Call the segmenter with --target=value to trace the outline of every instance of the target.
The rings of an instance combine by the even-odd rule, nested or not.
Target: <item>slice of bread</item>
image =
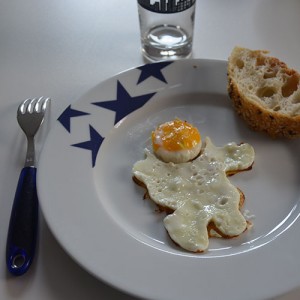
[[[268,56],[268,51],[260,50],[252,50],[239,47],[234,47],[228,61],[228,92],[236,111],[246,122],[253,130],[266,132],[271,136],[275,138],[280,137],[293,138],[300,137],[300,74],[296,71],[288,67],[285,63],[274,57]]]

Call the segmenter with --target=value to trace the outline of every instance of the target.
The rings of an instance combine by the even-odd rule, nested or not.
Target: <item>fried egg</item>
[[[227,174],[234,173],[250,168],[254,161],[255,152],[251,145],[245,143],[240,145],[229,143],[221,147],[216,147],[207,136],[201,155],[192,161],[180,163],[165,162],[156,157],[149,149],[145,149],[146,158],[135,163],[133,167],[133,176],[146,187],[150,198],[158,205],[172,211],[164,219],[164,225],[171,238],[176,244],[189,251],[196,252],[203,252],[208,248],[209,242],[208,226],[213,223],[215,231],[223,237],[231,237],[238,236],[247,229],[247,222],[240,210],[240,192],[228,179]]]
[[[157,127],[155,131],[152,132],[152,140],[153,150],[156,156],[165,162],[181,163],[186,162],[195,158],[199,153],[201,149],[201,137],[198,129],[187,122],[181,120],[177,118],[173,121],[167,122]]]

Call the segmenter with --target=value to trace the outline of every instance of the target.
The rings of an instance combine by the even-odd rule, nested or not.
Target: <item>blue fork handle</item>
[[[36,245],[38,225],[38,201],[36,187],[36,167],[24,167],[21,171],[15,196],[11,214],[7,239],[6,252],[6,261],[7,267],[10,273],[16,276],[23,275],[29,268],[32,262],[34,256]]]

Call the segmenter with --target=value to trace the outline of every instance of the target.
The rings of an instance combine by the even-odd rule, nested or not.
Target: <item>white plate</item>
[[[38,177],[39,198],[44,215],[52,231],[67,252],[84,268],[98,278],[122,290],[137,296],[153,299],[263,299],[281,294],[300,285],[300,241],[299,202],[300,198],[299,141],[273,140],[263,134],[250,131],[234,112],[227,94],[226,61],[191,60],[151,64],[124,72],[98,85],[64,111],[49,135],[40,159]],[[163,214],[157,212],[150,200],[143,200],[144,190],[133,183],[131,170],[134,162],[143,158],[143,148],[149,145],[149,134],[157,125],[176,117],[185,119],[198,127],[203,137],[210,136],[215,145],[222,145],[230,141],[251,143],[256,151],[255,163],[252,170],[231,177],[231,181],[243,190],[246,196],[245,208],[255,215],[254,228],[235,239],[211,239],[208,252],[201,254],[189,253],[176,246],[169,238],[163,226]]]

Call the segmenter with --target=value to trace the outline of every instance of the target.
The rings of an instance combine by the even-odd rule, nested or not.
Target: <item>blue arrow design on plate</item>
[[[91,125],[89,125],[90,135],[90,140],[83,142],[71,145],[72,146],[84,149],[89,150],[91,151],[92,159],[92,167],[96,166],[95,165],[96,160],[98,152],[102,143],[104,139]]]
[[[80,116],[89,115],[89,113],[84,112],[76,110],[71,108],[71,105],[69,105],[59,117],[58,120],[66,130],[70,133],[71,129],[71,118]]]
[[[152,93],[146,94],[139,96],[130,96],[129,94],[119,81],[117,83],[117,99],[115,100],[97,102],[91,103],[97,106],[105,108],[116,112],[114,124],[118,123],[119,121],[132,112],[143,106],[149,99],[153,97],[156,93]]]

